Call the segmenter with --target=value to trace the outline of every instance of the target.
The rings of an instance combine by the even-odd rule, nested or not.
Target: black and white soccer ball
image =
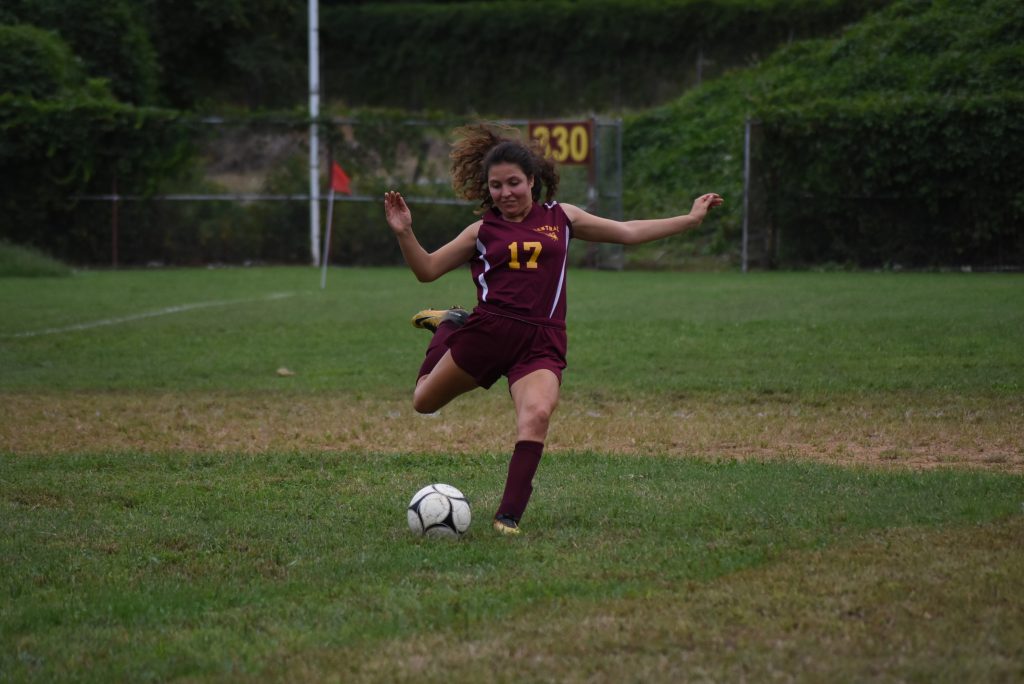
[[[471,509],[468,500],[462,492],[453,486],[437,483],[420,489],[411,499],[407,512],[409,526],[412,532],[420,536],[458,538],[468,530],[471,520]]]

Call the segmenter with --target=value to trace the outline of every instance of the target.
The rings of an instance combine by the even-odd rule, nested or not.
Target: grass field
[[[1016,681],[1024,676],[1024,287],[1015,275],[835,273],[704,274],[573,272],[570,277],[570,368],[521,539],[497,538],[485,524],[500,494],[514,423],[504,386],[466,397],[434,416],[415,416],[407,400],[427,336],[406,323],[416,308],[474,301],[466,273],[424,286],[400,269],[332,270],[326,292],[312,268],[88,272],[53,278],[0,278],[0,681],[286,680],[291,681],[553,681],[812,680]],[[466,540],[434,544],[410,537],[403,509],[414,490],[433,481],[451,481],[470,495],[476,519]]]

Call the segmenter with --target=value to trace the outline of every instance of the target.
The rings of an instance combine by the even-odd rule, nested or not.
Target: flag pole
[[[328,164],[330,172],[326,234],[322,252],[323,259],[322,264],[321,289],[325,289],[328,265],[333,219],[333,210],[336,192],[340,192],[347,195],[351,195],[350,180],[345,172],[333,158],[331,147],[328,144]]]
[[[322,253],[322,261],[321,290],[325,289],[329,259],[329,254],[333,214],[333,208],[335,197],[335,191],[332,183],[332,186],[329,191],[328,202],[328,208],[325,237]]]

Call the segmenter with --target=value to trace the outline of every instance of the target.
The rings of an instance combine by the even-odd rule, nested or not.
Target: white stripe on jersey
[[[566,227],[566,241],[565,254],[563,259],[563,263],[552,307],[549,313],[549,318],[552,318],[559,301],[562,291],[566,273],[568,253],[569,253],[569,234],[568,227]]]
[[[481,287],[481,301],[486,302],[489,289],[488,288],[485,277],[491,266],[485,257],[486,253],[486,249],[482,242],[477,237],[476,244],[479,256],[484,265],[484,269],[478,277],[478,281]]]

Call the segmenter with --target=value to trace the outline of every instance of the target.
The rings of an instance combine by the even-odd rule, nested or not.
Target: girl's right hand
[[[384,202],[385,216],[388,224],[396,235],[402,234],[411,230],[412,224],[411,212],[402,195],[396,191],[389,191],[385,193]]]

